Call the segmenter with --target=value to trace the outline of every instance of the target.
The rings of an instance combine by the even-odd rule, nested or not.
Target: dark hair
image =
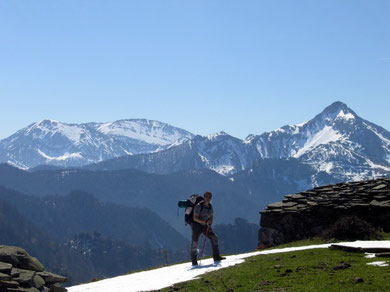
[[[208,196],[212,197],[212,193],[208,191],[206,192],[205,192],[203,196],[205,197],[206,195],[210,195]]]

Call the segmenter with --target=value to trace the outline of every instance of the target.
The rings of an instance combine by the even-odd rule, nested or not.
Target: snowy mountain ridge
[[[24,169],[43,164],[47,164],[63,166],[79,166],[125,155],[131,155],[159,151],[167,148],[172,145],[177,145],[195,136],[184,130],[157,121],[142,119],[119,120],[114,122],[102,123],[68,124],[49,119],[45,119],[20,130],[13,135],[0,141],[0,162],[6,162]]]
[[[203,136],[196,136],[192,139],[161,152],[148,154],[142,157],[134,156],[130,159],[116,158],[108,164],[103,162],[94,169],[109,169],[133,168],[152,173],[165,174],[183,170],[207,168],[215,171],[222,175],[229,176],[241,171],[250,169],[260,159],[296,159],[301,163],[311,166],[318,173],[325,172],[333,177],[338,181],[345,181],[367,179],[385,175],[390,172],[390,132],[361,118],[342,102],[335,102],[326,108],[312,119],[304,123],[284,126],[271,132],[267,132],[260,135],[250,135],[244,140],[233,137],[224,132]],[[309,180],[314,182],[318,181],[315,176]]]
[[[312,119],[301,124],[284,126],[276,130],[258,135],[251,135],[242,140],[229,135],[223,131],[205,136],[195,136],[188,132],[160,122],[141,119],[120,120],[110,123],[66,124],[51,120],[44,120],[26,127],[8,138],[0,141],[0,162],[7,162],[22,169],[44,164],[63,166],[81,166],[94,163],[93,169],[102,169],[106,170],[126,168],[134,168],[152,173],[165,174],[183,170],[208,168],[226,176],[249,169],[260,159],[296,159],[301,163],[312,166],[317,172],[326,172],[338,180],[348,181],[373,178],[390,173],[390,133],[384,129],[361,118],[343,102],[335,102],[326,108]]]

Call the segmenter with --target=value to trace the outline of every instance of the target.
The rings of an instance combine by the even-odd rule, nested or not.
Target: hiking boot
[[[219,255],[214,257],[214,262],[218,262],[219,261],[227,259],[225,258],[227,257],[223,257]]]
[[[192,262],[192,266],[198,266],[198,264],[197,259],[193,259]]]

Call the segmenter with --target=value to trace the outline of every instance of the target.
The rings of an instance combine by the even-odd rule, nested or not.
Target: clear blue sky
[[[281,1],[176,0],[103,1],[99,0],[0,0],[0,140],[31,123],[47,118],[69,123],[104,122],[130,118],[146,118],[162,121],[201,135],[223,131],[240,138],[273,130],[283,125],[301,123],[313,117],[334,101],[343,101],[362,117],[390,130],[390,1],[371,0]]]

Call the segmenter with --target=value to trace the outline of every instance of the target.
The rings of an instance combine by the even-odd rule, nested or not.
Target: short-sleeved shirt
[[[198,203],[194,208],[194,214],[199,214],[198,218],[203,221],[205,221],[210,218],[213,213],[213,208],[211,204],[210,203],[207,207],[205,206],[203,204],[204,203]],[[201,206],[201,204],[203,205],[203,206]]]

